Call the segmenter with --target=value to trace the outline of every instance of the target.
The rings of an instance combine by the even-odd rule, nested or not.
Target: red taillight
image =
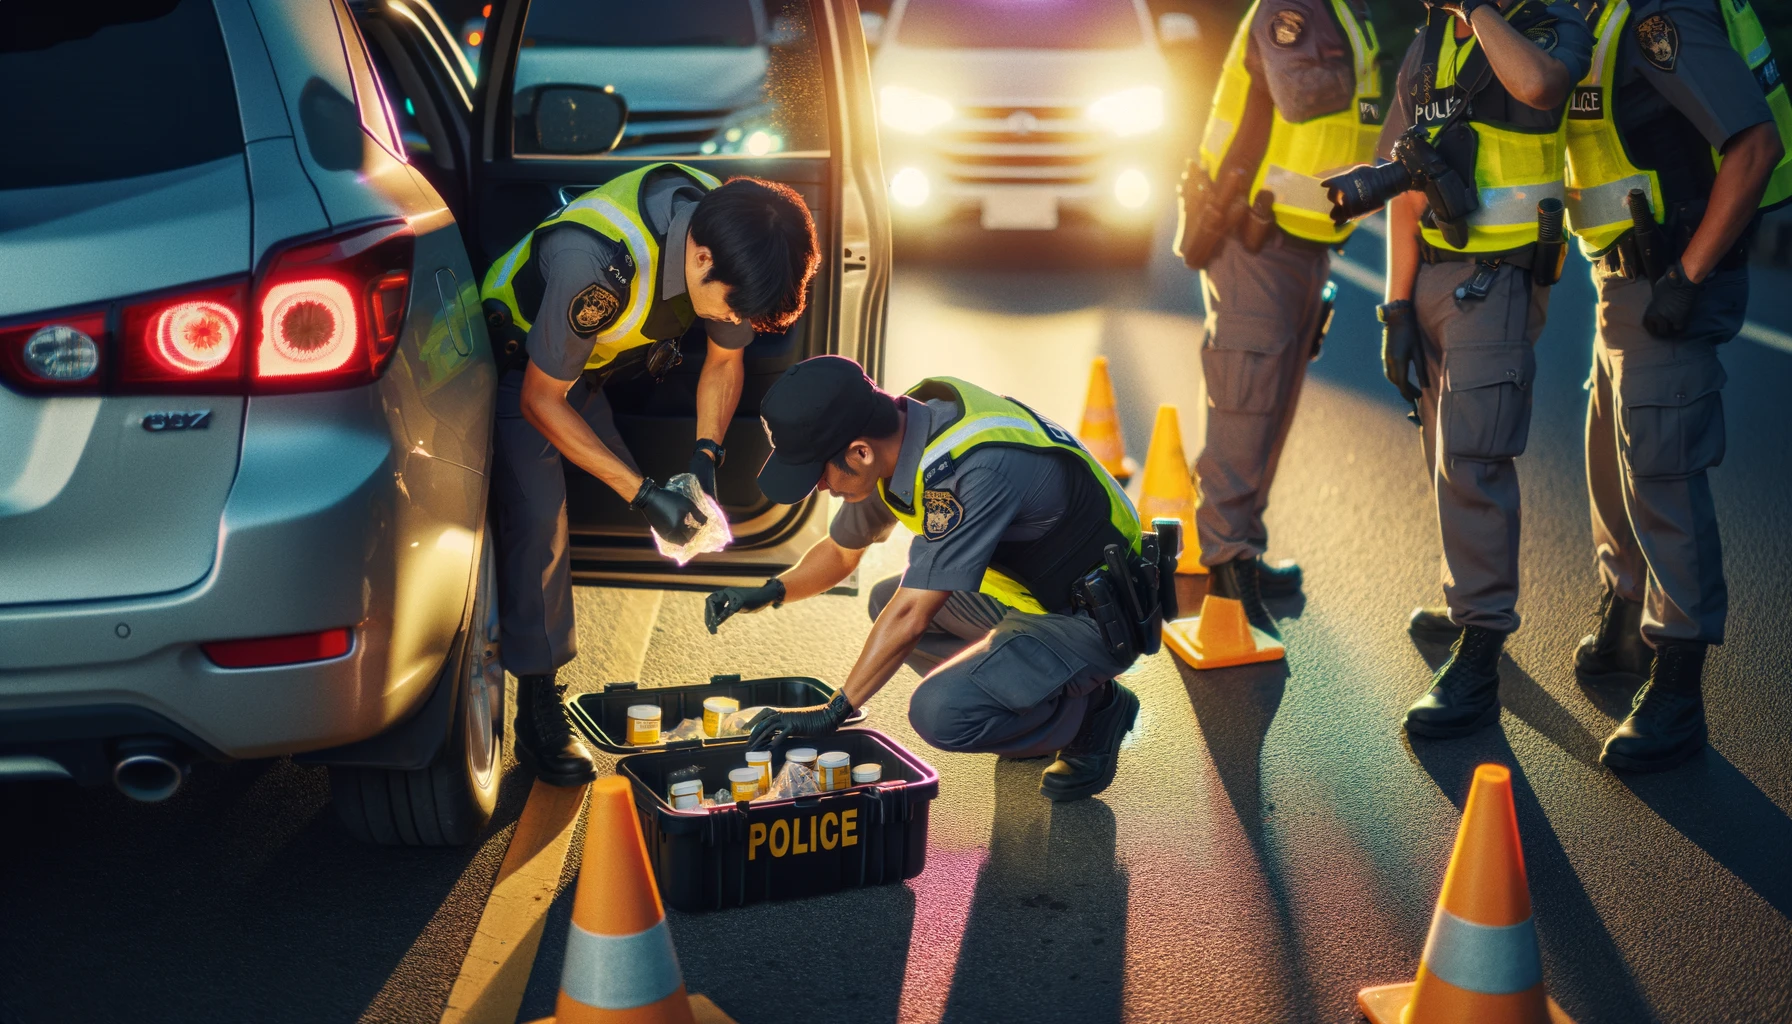
[[[312,633],[242,640],[221,641],[202,644],[201,649],[215,664],[225,668],[250,668],[310,662],[342,656],[350,650],[352,632],[346,627]]]
[[[386,223],[325,240],[296,245],[275,255],[259,284],[256,299],[256,336],[250,389],[257,392],[319,390],[370,382],[382,374],[402,330],[415,237],[403,223]]]
[[[197,284],[179,292],[134,298],[50,318],[41,314],[0,326],[0,381],[28,392],[129,394],[171,392],[215,394],[272,393],[325,390],[367,384],[381,377],[398,343],[407,311],[414,236],[403,221],[363,226],[330,238],[297,242],[271,254],[252,292],[247,279]]]
[[[168,391],[227,393],[240,389],[245,363],[244,311],[248,295],[247,281],[241,281],[134,302],[124,307],[118,376],[113,388],[119,392]]]

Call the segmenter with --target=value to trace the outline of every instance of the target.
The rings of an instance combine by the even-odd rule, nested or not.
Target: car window
[[[345,7],[337,5],[338,22],[348,56],[358,109],[364,131],[391,154],[402,160],[407,157],[389,100],[374,72],[365,42],[360,29]]]
[[[229,62],[211,0],[84,0],[78,3],[0,3],[0,96],[9,98],[0,109],[0,189],[41,187],[133,177],[197,165],[244,152],[244,141]]]
[[[538,96],[553,86],[608,87],[627,107],[627,121],[612,154],[631,156],[774,155],[827,149],[825,96],[816,36],[805,0],[532,0],[524,27],[515,79],[516,153],[525,155],[545,152],[528,124]]]
[[[1103,49],[1141,47],[1145,39],[1133,0],[1082,0],[1041,4],[1040,0],[911,0],[902,10],[892,39],[901,46],[921,48]]]

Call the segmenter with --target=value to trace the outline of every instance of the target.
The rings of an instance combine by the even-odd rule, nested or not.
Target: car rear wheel
[[[502,764],[504,673],[498,658],[498,619],[491,545],[487,543],[480,559],[480,571],[468,632],[460,639],[450,669],[459,687],[450,735],[430,765],[414,770],[330,767],[331,794],[339,817],[350,833],[362,841],[379,845],[450,846],[471,844],[489,822],[495,805]]]

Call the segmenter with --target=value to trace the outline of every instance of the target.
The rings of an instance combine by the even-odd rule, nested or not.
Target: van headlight
[[[1135,135],[1156,130],[1163,125],[1165,118],[1164,90],[1156,86],[1140,86],[1119,91],[1099,98],[1087,107],[1086,114],[1088,118],[1121,136]]]
[[[925,133],[952,119],[955,113],[954,107],[948,100],[901,85],[890,85],[881,89],[879,95],[880,117],[885,124],[894,129],[913,134]]]

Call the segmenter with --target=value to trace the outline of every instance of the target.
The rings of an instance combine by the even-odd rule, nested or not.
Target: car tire
[[[471,618],[466,633],[458,639],[449,668],[458,687],[449,736],[430,764],[415,771],[332,766],[329,771],[332,796],[339,819],[354,838],[370,844],[400,846],[458,846],[473,843],[488,823],[495,807],[502,768],[504,674],[498,660],[498,630],[494,567],[490,543],[482,553]]]

